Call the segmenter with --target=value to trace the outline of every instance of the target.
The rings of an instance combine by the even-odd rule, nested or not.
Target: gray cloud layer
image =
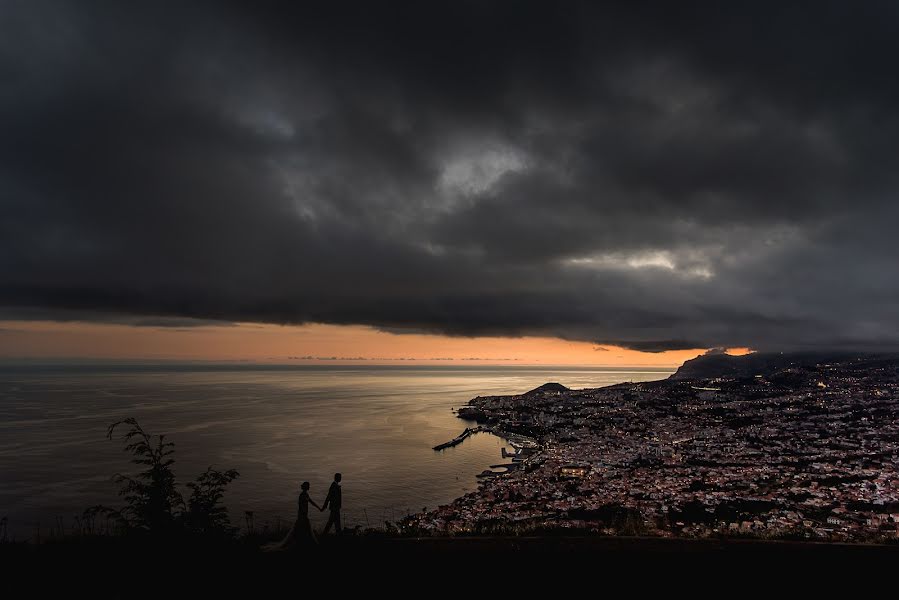
[[[899,80],[892,76],[899,49],[899,11],[894,3],[687,3],[373,2],[156,3],[9,1],[0,8],[0,303],[8,316],[34,310],[41,314],[245,320],[285,323],[320,321],[464,335],[549,335],[656,350],[700,346],[896,348],[899,344],[898,278]]]

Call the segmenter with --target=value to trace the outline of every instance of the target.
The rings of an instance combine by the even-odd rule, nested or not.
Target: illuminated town
[[[477,397],[458,413],[507,438],[516,450],[511,463],[482,475],[480,488],[449,505],[405,519],[401,526],[408,532],[457,534],[571,530],[604,534],[706,537],[720,536],[804,539],[827,541],[884,541],[897,538],[899,515],[899,369],[893,360],[855,360],[788,367],[761,374],[731,377],[681,378],[574,391],[551,383],[523,395]]]

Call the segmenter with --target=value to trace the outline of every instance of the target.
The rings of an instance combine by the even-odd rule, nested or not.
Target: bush
[[[185,516],[187,527],[193,532],[202,534],[225,533],[231,534],[236,530],[231,525],[227,510],[221,503],[225,489],[229,483],[240,475],[234,468],[223,472],[214,469],[210,466],[207,470],[196,478],[195,482],[188,483],[187,487],[192,490],[188,503],[188,509]]]

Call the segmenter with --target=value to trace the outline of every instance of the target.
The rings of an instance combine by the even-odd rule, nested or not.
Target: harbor
[[[522,462],[539,450],[539,444],[532,438],[517,434],[501,433],[506,438],[513,451],[509,451],[504,446],[501,451],[503,459],[511,459],[511,463],[496,464],[477,475],[479,479],[489,478],[505,474],[521,466]],[[484,425],[472,428],[467,428],[460,434],[451,440],[433,447],[433,451],[439,451],[456,446],[475,433],[486,432],[501,435],[493,429]]]
[[[513,450],[509,452],[506,448],[502,448],[502,457],[512,459],[511,463],[491,465],[492,466],[476,476],[480,479],[487,478],[507,473],[520,466],[522,460],[534,452],[537,447],[535,441],[525,437],[513,435],[508,441]],[[490,428],[482,426],[467,428],[460,434],[451,440],[433,447],[433,451],[440,451],[460,444],[471,435],[482,432],[497,433]]]

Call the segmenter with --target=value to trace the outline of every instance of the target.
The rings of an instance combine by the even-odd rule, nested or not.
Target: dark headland
[[[790,369],[815,369],[822,365],[835,364],[850,365],[854,362],[863,367],[873,367],[879,363],[889,364],[899,362],[899,355],[889,355],[823,352],[807,352],[803,353],[754,353],[736,356],[723,353],[706,354],[686,361],[670,378],[675,379],[749,378],[758,375],[769,375],[779,371]]]

